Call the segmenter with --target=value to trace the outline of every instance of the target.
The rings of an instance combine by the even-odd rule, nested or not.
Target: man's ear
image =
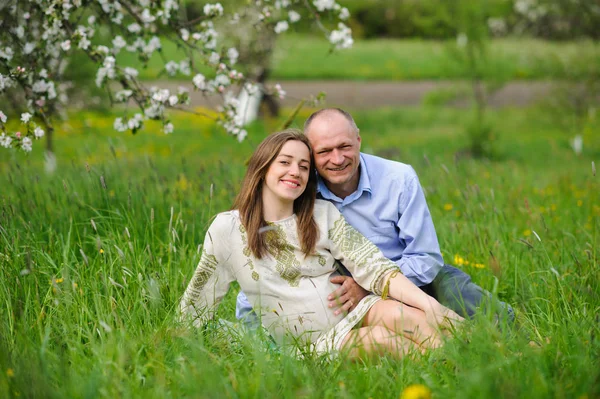
[[[361,146],[361,138],[360,134],[357,134],[357,138],[358,144],[359,150]]]

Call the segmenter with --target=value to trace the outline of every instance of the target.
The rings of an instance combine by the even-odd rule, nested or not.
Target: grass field
[[[212,215],[229,208],[243,174],[245,160],[262,137],[282,122],[274,120],[253,127],[248,142],[238,144],[209,122],[192,116],[176,116],[176,133],[166,137],[153,127],[132,137],[114,132],[110,115],[79,113],[57,131],[56,144],[59,168],[52,176],[44,173],[41,145],[30,156],[2,151],[0,163],[0,397],[203,397],[290,397],[340,397],[415,398],[406,387],[420,383],[436,397],[591,398],[600,397],[600,176],[592,174],[592,160],[600,170],[599,121],[589,126],[596,141],[587,141],[583,154],[577,157],[569,147],[568,137],[543,108],[490,110],[495,136],[496,160],[475,160],[461,155],[466,142],[462,132],[468,117],[464,110],[445,108],[407,108],[354,113],[363,136],[363,150],[414,165],[425,189],[446,262],[460,265],[479,284],[513,305],[518,313],[518,327],[498,330],[485,314],[464,325],[444,347],[426,355],[397,361],[387,357],[353,363],[310,356],[300,359],[279,353],[259,338],[232,339],[216,326],[194,332],[177,323],[176,307],[199,259],[199,245]],[[222,318],[233,320],[233,291],[219,309]]]
[[[357,40],[352,49],[330,53],[329,43],[323,38],[290,34],[278,38],[274,54],[272,79],[280,80],[311,79],[388,80],[451,80],[469,78],[465,68],[456,60],[449,49],[456,41],[441,41],[410,39],[406,40],[383,39],[375,40]],[[489,62],[484,74],[488,77],[505,80],[549,79],[583,79],[596,72],[600,61],[600,47],[597,42],[590,41],[572,42],[549,42],[536,39],[493,39],[488,52]],[[146,68],[140,71],[140,76],[145,79],[156,79],[164,63],[157,53]],[[165,41],[162,56],[167,60],[179,60],[181,56],[176,48]],[[132,65],[137,62],[132,55],[123,53],[121,60]]]

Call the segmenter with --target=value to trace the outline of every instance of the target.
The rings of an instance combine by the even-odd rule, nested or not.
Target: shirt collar
[[[359,179],[359,183],[356,191],[348,197],[354,197],[358,194],[359,197],[364,192],[371,193],[371,184],[365,161],[362,152],[360,155],[360,160],[359,171],[360,175]],[[320,175],[318,176],[317,187],[317,193],[321,195],[322,198],[329,200],[337,199],[341,201],[336,195],[331,192],[324,182]]]

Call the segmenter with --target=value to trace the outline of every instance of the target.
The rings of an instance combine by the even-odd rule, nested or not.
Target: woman
[[[319,352],[349,350],[351,355],[358,356],[360,351],[393,353],[399,356],[413,349],[432,347],[440,345],[439,328],[449,319],[460,320],[459,316],[442,306],[433,298],[427,295],[401,274],[396,264],[384,257],[377,247],[352,228],[333,205],[321,200],[315,200],[316,182],[310,146],[305,136],[295,129],[269,135],[259,146],[252,156],[233,210],[217,215],[207,232],[200,262],[181,302],[181,313],[190,316],[198,327],[211,318],[215,307],[228,290],[231,282],[237,281],[261,319],[263,325],[281,345],[292,343],[296,345],[311,344]],[[346,267],[361,286],[377,295],[368,295],[347,315],[333,313],[328,307],[327,295],[336,288],[328,279],[337,269],[338,261]],[[394,299],[382,299],[381,294]]]

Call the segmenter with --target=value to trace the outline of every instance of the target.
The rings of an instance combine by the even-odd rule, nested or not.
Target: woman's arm
[[[388,274],[384,280],[385,282],[382,290],[384,297],[386,294],[391,297],[410,306],[417,308],[425,312],[427,318],[430,324],[444,326],[454,321],[462,321],[463,318],[451,310],[442,305],[434,298],[428,295],[397,270]]]
[[[192,278],[186,290],[180,303],[180,311],[183,319],[192,319],[194,326],[199,327],[212,318],[216,307],[228,290],[231,283],[235,280],[227,264],[224,260],[227,258],[223,255],[224,249],[222,244],[226,242],[219,237],[220,224],[227,221],[218,216],[212,224],[206,234],[203,246],[201,258]]]

